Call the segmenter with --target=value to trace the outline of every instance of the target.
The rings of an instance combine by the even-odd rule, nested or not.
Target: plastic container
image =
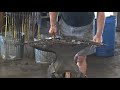
[[[103,43],[107,45],[105,46],[98,47],[97,46],[95,55],[98,56],[105,56],[103,57],[113,56],[114,55],[115,47],[115,38],[116,34],[115,36],[116,30],[116,16],[108,16],[110,17],[106,17],[105,25],[103,33]],[[97,27],[96,18],[95,21],[95,32],[96,34]]]
[[[5,60],[14,60],[16,57],[16,47],[14,45],[14,39],[13,41],[10,35],[12,34],[9,32],[6,34],[8,35],[6,39],[4,36],[0,35],[0,40],[1,54],[1,58]]]
[[[0,58],[4,59],[5,57],[5,49],[4,44],[4,40],[2,35],[0,35]]]

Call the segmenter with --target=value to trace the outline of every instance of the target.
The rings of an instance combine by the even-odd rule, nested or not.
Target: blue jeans
[[[59,23],[59,27],[60,31],[59,29],[60,35],[61,36],[64,38],[65,37],[75,37],[79,39],[88,40],[92,40],[94,35],[93,30],[93,23],[95,22],[93,22],[88,25],[80,27],[73,27],[68,25],[61,19],[60,19]],[[96,52],[96,48],[95,47],[97,46],[92,45],[94,46],[89,46],[84,49],[79,51],[77,54],[81,56],[86,56],[92,54]]]

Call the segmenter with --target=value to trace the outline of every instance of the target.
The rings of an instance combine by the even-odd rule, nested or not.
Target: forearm
[[[99,37],[103,35],[102,34],[104,29],[105,20],[105,16],[104,12],[97,12],[97,31],[96,35]]]
[[[50,20],[50,26],[56,26],[57,16],[57,12],[49,12]]]

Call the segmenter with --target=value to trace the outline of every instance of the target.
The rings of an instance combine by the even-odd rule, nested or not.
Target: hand
[[[49,34],[53,35],[51,36],[56,36],[57,28],[56,26],[51,26],[49,32]]]
[[[99,43],[101,43],[103,41],[102,36],[97,36],[96,34],[93,38],[93,41]]]

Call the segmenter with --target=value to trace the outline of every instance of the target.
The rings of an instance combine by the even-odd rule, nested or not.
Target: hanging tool
[[[16,37],[16,31],[15,18],[15,11],[13,14],[13,27],[14,39],[17,40]]]
[[[8,27],[8,21],[7,23],[8,19],[8,16],[6,11],[6,20],[5,31],[5,38],[6,36],[6,35]]]
[[[37,16],[38,26],[38,40],[40,40],[40,34],[41,22],[41,17],[39,12],[37,12]]]

